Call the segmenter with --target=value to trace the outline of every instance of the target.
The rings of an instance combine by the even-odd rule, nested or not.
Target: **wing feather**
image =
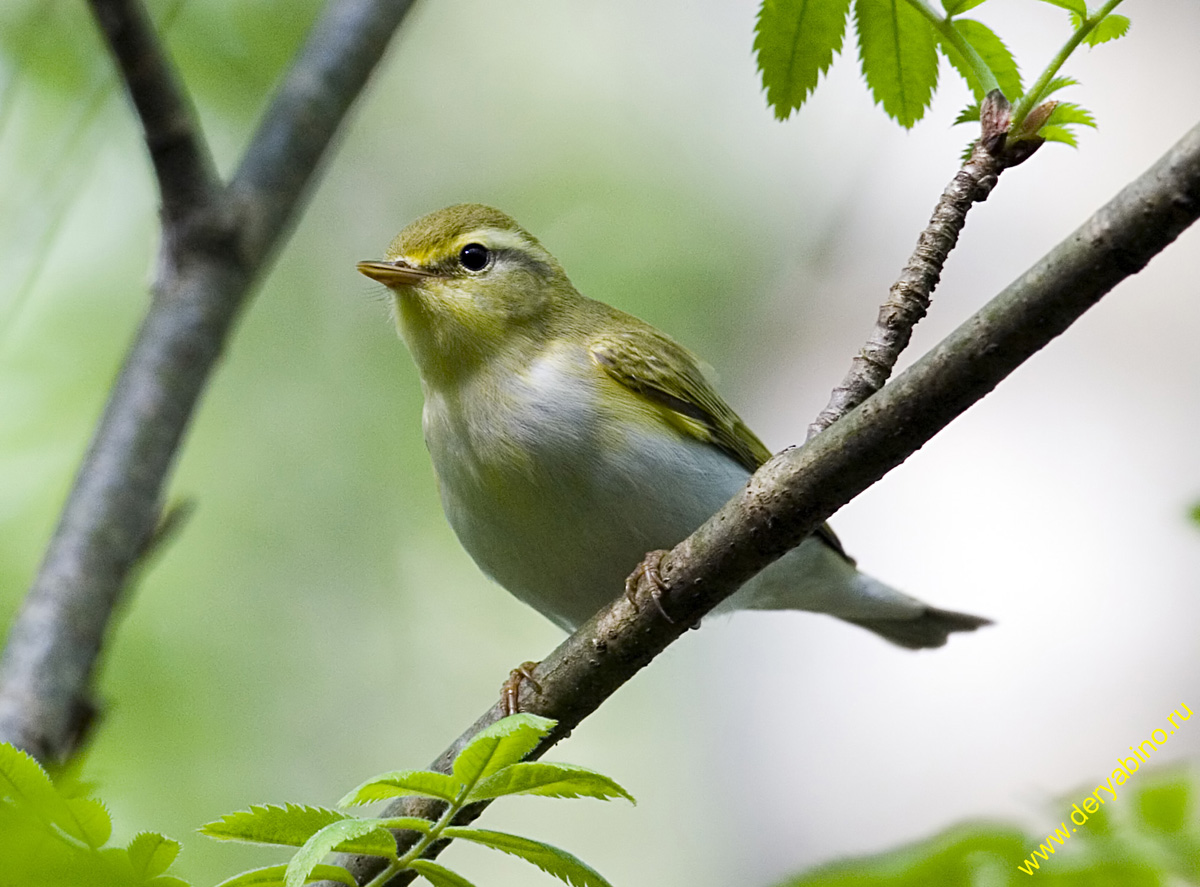
[[[594,338],[589,349],[592,359],[613,379],[631,391],[674,414],[674,424],[682,430],[715,446],[752,473],[771,457],[771,452],[715,390],[704,374],[696,357],[676,342],[648,326],[637,325],[616,331],[603,333]],[[854,560],[847,555],[833,530],[825,523],[814,534],[852,564]]]
[[[590,351],[592,359],[616,381],[638,395],[675,414],[678,418],[673,424],[716,447],[752,473],[771,456],[770,451],[720,396],[705,377],[696,358],[688,351],[673,340],[649,327],[637,327],[602,333],[591,342]]]

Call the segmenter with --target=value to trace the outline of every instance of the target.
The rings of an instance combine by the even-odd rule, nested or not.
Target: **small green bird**
[[[569,632],[620,594],[625,579],[651,549],[669,549],[686,537],[738,491],[771,453],[710,385],[693,354],[645,322],[578,293],[553,255],[511,218],[491,207],[464,203],[414,221],[393,240],[383,261],[360,261],[357,270],[393,290],[399,330],[418,366],[425,398],[423,425],[446,516],[464,546],[485,574]],[[803,609],[837,616],[909,649],[941,646],[950,632],[974,630],[989,620],[932,607],[857,571],[830,528],[826,527],[758,575],[718,609]]]

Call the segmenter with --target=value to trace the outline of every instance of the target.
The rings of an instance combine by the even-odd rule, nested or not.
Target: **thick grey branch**
[[[186,428],[241,307],[293,219],[329,143],[412,0],[331,0],[266,115],[233,188],[201,196],[208,163],[197,138],[187,138],[190,116],[170,68],[140,8],[131,0],[92,0],[142,119],[162,191],[164,231],[153,303],[121,370],[34,583],[12,626],[0,665],[0,740],[12,742],[44,760],[69,756],[92,711],[87,688],[115,604],[154,528],[165,483]]]
[[[1137,272],[1200,216],[1200,129],[1198,125],[1148,171],[1132,183],[1069,237],[914,365],[860,406],[801,447],[785,450],[763,466],[738,495],[663,559],[662,574],[670,589],[665,604],[674,621],[665,620],[651,601],[645,579],[639,586],[637,607],[621,596],[564,642],[533,671],[539,688],[522,685],[521,709],[559,720],[558,727],[537,754],[570,732],[620,686],[744,582],[799,543],[828,517],[904,460],[1026,360],[1060,334],[1123,279]],[[458,750],[480,729],[503,716],[498,702],[431,765],[445,772]],[[361,884],[381,868],[376,857],[345,859]],[[387,815],[426,815],[428,802],[404,798]],[[408,882],[400,875],[390,885]]]
[[[68,756],[91,708],[85,696],[109,618],[128,575],[152,533],[156,521],[164,477],[229,322],[229,312],[206,297],[211,293],[246,288],[246,272],[211,259],[193,264],[187,272],[158,287],[152,307],[110,397],[109,403],[74,485],[35,581],[12,627],[0,669],[0,738],[21,746],[43,760]]]
[[[90,6],[119,68],[143,128],[145,140],[158,183],[165,225],[177,222],[210,199],[220,184],[200,128],[173,66],[166,56],[141,0],[90,0]]]

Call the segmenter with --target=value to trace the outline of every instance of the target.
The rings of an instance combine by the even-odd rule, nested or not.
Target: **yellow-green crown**
[[[545,252],[541,244],[512,218],[498,209],[480,204],[463,203],[451,206],[424,216],[411,223],[396,236],[389,246],[386,255],[389,260],[404,258],[419,266],[435,264],[453,255],[474,235],[490,234],[526,248],[534,247],[540,252]]]

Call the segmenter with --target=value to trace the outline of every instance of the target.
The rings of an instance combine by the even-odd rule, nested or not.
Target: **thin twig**
[[[1026,360],[1060,334],[1123,279],[1137,272],[1200,216],[1200,124],[1070,236],[904,373],[806,445],[779,453],[755,474],[746,488],[664,558],[661,577],[668,583],[669,622],[652,603],[649,583],[639,583],[636,607],[622,595],[551,652],[533,672],[538,688],[522,683],[520,709],[556,719],[559,725],[536,752],[537,756],[571,731],[620,686],[745,581],[799,543],[833,513],[903,461]],[[476,732],[504,715],[497,702],[430,766],[447,773],[454,757]],[[378,857],[343,857],[360,884],[382,869]],[[430,801],[403,798],[383,815],[428,815]],[[389,887],[410,882],[410,872],[390,880]]]
[[[412,0],[332,0],[316,24],[250,147],[234,188],[224,189],[205,182],[209,161],[198,140],[188,148],[190,110],[163,50],[136,0],[92,0],[142,120],[162,192],[164,228],[153,301],[113,389],[36,578],[14,622],[0,664],[0,741],[12,742],[45,761],[69,757],[94,708],[87,695],[92,674],[112,613],[158,520],[163,489],[186,428],[240,310],[294,218],[332,138]]]
[[[986,96],[981,107],[982,132],[968,159],[945,189],[911,256],[880,309],[874,329],[840,384],[833,390],[828,404],[809,426],[807,437],[811,439],[883,387],[893,370],[901,353],[909,344],[914,327],[926,314],[946,260],[956,244],[971,206],[988,198],[1002,170],[1027,158],[1033,151],[1005,145],[1011,109],[1003,94],[996,90]]]
[[[143,128],[144,138],[156,176],[162,207],[164,226],[176,223],[213,198],[220,184],[208,147],[186,93],[140,0],[90,0],[89,4],[123,78]]]

